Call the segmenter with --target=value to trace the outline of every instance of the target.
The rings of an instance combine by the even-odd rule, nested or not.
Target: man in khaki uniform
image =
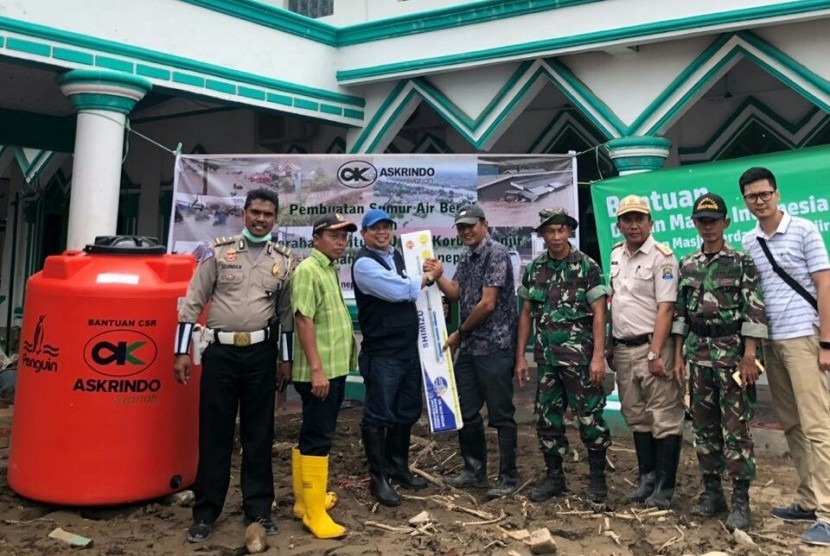
[[[682,428],[684,416],[683,393],[683,378],[673,376],[673,343],[670,332],[678,284],[678,263],[669,247],[655,241],[651,235],[653,223],[647,201],[632,194],[622,199],[617,211],[618,227],[626,239],[612,248],[611,261],[613,367],[617,374],[623,416],[633,433],[639,466],[639,486],[628,498],[654,507],[669,508],[672,498],[682,441]]]
[[[267,188],[249,191],[244,208],[245,228],[241,235],[217,239],[202,257],[180,310],[174,369],[176,380],[187,385],[191,368],[189,350],[191,334],[206,304],[211,301],[201,339],[209,343],[202,354],[203,364],[200,387],[199,428],[199,456],[193,513],[194,522],[188,532],[188,541],[201,543],[210,537],[214,523],[221,513],[229,484],[235,420],[239,408],[241,441],[243,450],[241,484],[245,522],[260,522],[270,536],[278,532],[270,516],[274,493],[271,453],[274,429],[274,414],[278,345],[283,345],[279,366],[280,382],[290,377],[293,327],[290,288],[292,265],[289,249],[271,241],[271,230],[275,223],[278,204],[277,195]]]

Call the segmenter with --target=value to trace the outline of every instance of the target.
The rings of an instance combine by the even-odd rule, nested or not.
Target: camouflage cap
[[[623,198],[618,206],[616,215],[617,217],[634,212],[650,215],[650,207],[645,199],[637,195],[630,195]]]
[[[692,218],[707,218],[718,219],[725,218],[728,212],[726,204],[724,200],[721,196],[711,193],[706,193],[698,198],[693,205]]]
[[[545,226],[551,224],[557,224],[569,226],[573,230],[577,229],[578,225],[578,221],[568,213],[566,209],[562,207],[554,207],[550,208],[544,209],[539,212],[540,222],[536,229],[537,232],[541,231]]]
[[[313,224],[313,233],[316,234],[328,229],[329,230],[342,230],[344,229],[349,232],[353,232],[357,230],[357,226],[353,223],[346,221],[344,217],[339,213],[329,213],[315,220]]]

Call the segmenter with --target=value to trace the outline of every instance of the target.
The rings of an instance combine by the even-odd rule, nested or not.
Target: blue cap
[[[386,211],[382,209],[372,209],[365,213],[362,222],[362,229],[366,229],[382,221],[388,221],[394,225],[394,221]]]

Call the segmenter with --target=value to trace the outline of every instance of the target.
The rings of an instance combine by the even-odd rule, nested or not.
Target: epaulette
[[[672,255],[673,254],[673,250],[666,244],[658,242],[655,242],[655,246],[663,255],[668,256]]]
[[[273,242],[274,247],[276,251],[280,253],[286,257],[290,257],[292,250],[288,247],[282,244],[277,242]]]
[[[233,236],[229,237],[218,237],[214,239],[214,244],[213,242],[214,247],[225,245],[232,243],[237,239]]]
[[[620,241],[612,246],[612,250],[622,246],[625,244],[625,241]]]

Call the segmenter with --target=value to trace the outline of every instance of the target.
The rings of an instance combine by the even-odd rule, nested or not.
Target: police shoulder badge
[[[282,267],[279,263],[275,263],[272,267],[271,271],[273,276],[277,277],[281,276],[282,271]]]
[[[234,262],[237,258],[237,250],[232,248],[226,251],[224,255],[224,259],[229,262]]]

